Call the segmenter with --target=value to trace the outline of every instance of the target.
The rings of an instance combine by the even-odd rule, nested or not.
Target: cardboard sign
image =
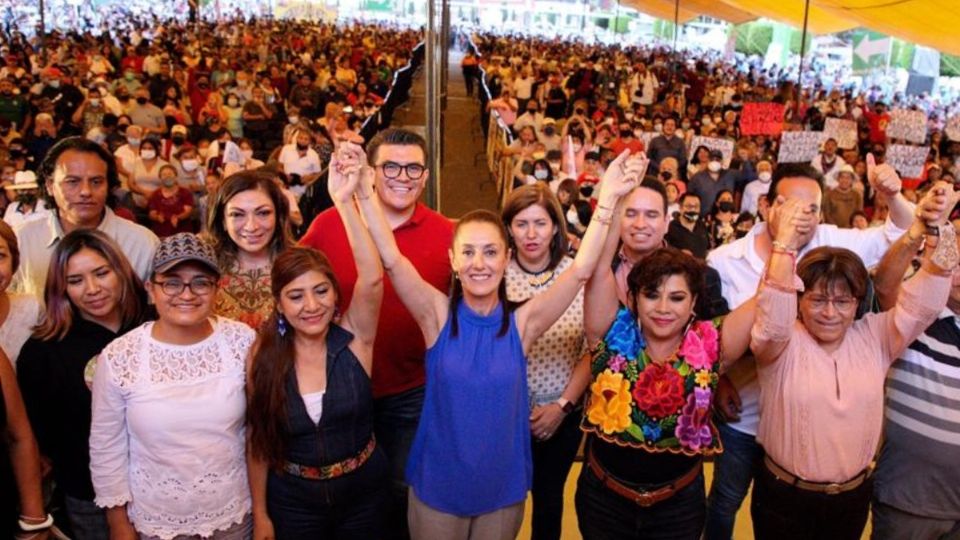
[[[896,109],[892,111],[890,123],[886,126],[886,135],[892,139],[899,139],[921,144],[925,143],[927,131],[927,119],[926,114],[922,111],[917,111],[902,109]]]
[[[818,155],[821,145],[826,138],[825,132],[816,131],[790,131],[781,133],[780,147],[778,157],[778,163],[808,163]]]
[[[960,141],[960,115],[956,115],[949,118],[945,127],[944,132],[946,134],[947,138],[953,141]]]
[[[728,168],[733,155],[735,146],[734,141],[727,139],[712,137],[694,136],[691,141],[688,157],[691,161],[696,151],[700,146],[704,146],[711,150],[719,150],[723,155],[723,164],[724,168]]]
[[[784,120],[784,115],[785,109],[783,104],[773,103],[767,103],[749,102],[744,104],[743,110],[740,121],[741,135],[778,135],[782,132]]]
[[[856,147],[858,140],[858,134],[856,121],[850,120],[845,120],[837,118],[827,118],[825,122],[824,131],[826,138],[832,138],[836,140],[840,149],[851,149]]]
[[[885,158],[885,162],[889,164],[897,170],[902,177],[909,178],[918,178],[922,176],[926,161],[930,148],[925,146],[915,146],[895,144],[889,146],[886,151]]]

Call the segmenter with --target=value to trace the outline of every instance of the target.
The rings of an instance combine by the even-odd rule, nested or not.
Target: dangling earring
[[[278,313],[277,320],[277,330],[280,336],[284,337],[288,331],[287,324],[283,315]]]
[[[683,335],[686,335],[696,320],[696,313],[691,311],[691,315],[689,320],[684,330]]]

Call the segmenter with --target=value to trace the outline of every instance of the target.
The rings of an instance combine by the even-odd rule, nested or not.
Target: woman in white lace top
[[[154,257],[154,272],[146,290],[157,309],[159,320],[145,324],[112,342],[100,355],[93,382],[93,408],[90,440],[91,476],[98,506],[106,507],[112,538],[169,539],[182,536],[231,540],[249,537],[252,529],[251,508],[245,461],[244,429],[245,397],[245,360],[255,336],[251,328],[232,320],[211,316],[219,271],[213,249],[192,234],[182,233],[163,239]]]

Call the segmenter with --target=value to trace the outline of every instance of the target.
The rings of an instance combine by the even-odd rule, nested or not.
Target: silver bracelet
[[[32,524],[25,521],[22,515],[18,520],[18,524],[21,530],[25,532],[41,531],[50,528],[55,523],[52,515],[48,513],[45,520],[40,523],[36,523]]]

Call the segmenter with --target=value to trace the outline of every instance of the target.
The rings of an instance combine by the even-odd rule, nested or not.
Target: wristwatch
[[[556,400],[556,402],[560,407],[563,413],[568,414],[574,410],[574,403],[568,400],[561,396],[561,397]]]

